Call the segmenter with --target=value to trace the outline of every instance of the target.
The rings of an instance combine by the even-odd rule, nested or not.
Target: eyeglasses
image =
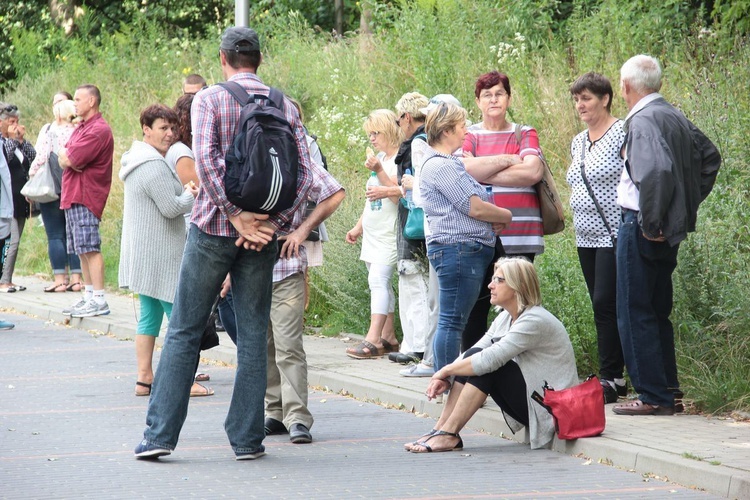
[[[494,98],[500,99],[508,95],[505,91],[501,91],[493,94],[488,92],[480,94],[480,99],[487,100],[491,100]]]
[[[372,131],[368,133],[368,137],[376,137],[382,132],[376,131]]]
[[[400,127],[400,121],[405,117],[406,113],[404,113],[395,121],[396,125]]]
[[[506,282],[506,280],[504,277],[498,276],[493,276],[492,278],[492,282],[496,284],[500,284]]]

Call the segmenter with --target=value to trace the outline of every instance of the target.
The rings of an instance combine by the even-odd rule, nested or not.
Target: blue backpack
[[[296,138],[284,112],[284,96],[278,89],[270,88],[269,96],[251,95],[238,83],[229,81],[218,84],[229,92],[242,107],[233,142],[225,157],[226,170],[224,179],[226,196],[230,202],[245,210],[257,213],[274,214],[292,207],[297,195],[297,179],[299,160]]]

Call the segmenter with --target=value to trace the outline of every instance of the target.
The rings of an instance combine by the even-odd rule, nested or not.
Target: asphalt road
[[[285,436],[272,436],[265,440],[268,455],[256,461],[236,462],[222,427],[232,388],[233,368],[222,366],[201,367],[210,373],[216,396],[194,398],[175,453],[156,462],[135,460],[132,453],[144,430],[147,399],[133,396],[135,363],[134,343],[21,316],[0,315],[17,324],[14,330],[0,332],[0,499],[74,498],[574,498],[716,498],[707,494],[616,468],[546,450],[531,451],[527,445],[470,430],[463,433],[464,451],[418,455],[405,452],[401,445],[430,429],[434,421],[397,409],[392,409],[312,388],[309,400],[316,422],[312,429],[314,444],[293,446]]]

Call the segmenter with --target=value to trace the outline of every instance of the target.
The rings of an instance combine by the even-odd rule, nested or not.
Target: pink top
[[[64,169],[62,183],[61,208],[66,209],[75,204],[85,205],[97,218],[101,219],[111,186],[112,178],[112,166],[114,147],[114,142],[111,128],[98,112],[89,119],[83,122],[75,129],[66,145],[68,156],[71,164],[83,170],[78,172],[70,168]]]

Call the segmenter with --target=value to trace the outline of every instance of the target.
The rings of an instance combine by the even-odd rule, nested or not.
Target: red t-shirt
[[[64,169],[62,180],[61,208],[66,209],[75,204],[85,205],[97,218],[101,219],[110,190],[112,179],[112,167],[114,147],[113,135],[110,126],[98,112],[92,117],[79,125],[72,134],[66,145],[68,157],[72,165],[83,170],[78,172],[70,168]]]

